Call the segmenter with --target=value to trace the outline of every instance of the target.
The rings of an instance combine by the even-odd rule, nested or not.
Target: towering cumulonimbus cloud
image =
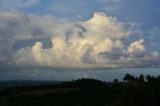
[[[124,39],[125,39],[133,33],[125,29],[123,23],[119,22],[116,18],[108,16],[103,13],[99,12],[94,14],[92,18],[86,21],[80,22],[69,22],[55,23],[57,26],[52,27],[54,24],[54,21],[50,21],[53,23],[44,24],[43,22],[38,23],[45,31],[45,27],[49,28],[50,34],[53,34],[51,38],[52,46],[51,48],[44,48],[42,42],[37,42],[31,47],[22,48],[13,54],[12,58],[12,63],[19,65],[29,66],[42,67],[50,67],[73,68],[108,68],[131,67],[144,67],[148,66],[159,65],[160,55],[156,52],[149,52],[144,45],[144,39],[140,39],[131,43],[129,46],[124,43]]]

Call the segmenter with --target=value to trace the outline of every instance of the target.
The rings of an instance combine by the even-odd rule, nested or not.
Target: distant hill
[[[11,87],[15,87],[20,86],[18,87],[22,86],[26,86],[39,85],[45,85],[52,84],[63,83],[60,81],[44,81],[30,80],[22,80],[16,79],[14,80],[0,80],[0,89]]]

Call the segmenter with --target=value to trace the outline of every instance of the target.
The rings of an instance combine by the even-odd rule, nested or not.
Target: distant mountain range
[[[27,80],[16,79],[12,80],[0,80],[0,89],[13,87],[16,86],[24,86],[39,85],[43,85],[58,84],[63,82],[61,81],[52,81],[48,80],[47,82],[47,80],[43,81],[44,80],[40,81],[42,80]]]

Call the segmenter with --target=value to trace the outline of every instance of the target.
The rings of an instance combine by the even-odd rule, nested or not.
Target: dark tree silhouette
[[[118,83],[118,79],[117,78],[113,80],[113,83]]]
[[[144,82],[144,75],[141,74],[139,77],[139,79],[137,79],[141,82]]]
[[[147,82],[151,82],[152,81],[152,77],[149,75],[146,76]]]
[[[135,77],[131,75],[128,73],[126,74],[125,75],[123,79],[125,81],[135,81]]]

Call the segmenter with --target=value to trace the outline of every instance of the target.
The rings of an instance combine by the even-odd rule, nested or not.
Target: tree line
[[[106,82],[95,79],[85,78],[80,79],[76,80],[61,82],[63,83],[53,84],[47,85],[23,86],[8,88],[1,90],[0,91],[0,106],[160,106],[160,76],[153,76],[149,75],[145,76],[144,75],[140,75],[136,77],[128,73],[123,76],[123,81],[118,81],[118,79],[115,79],[111,82]]]

